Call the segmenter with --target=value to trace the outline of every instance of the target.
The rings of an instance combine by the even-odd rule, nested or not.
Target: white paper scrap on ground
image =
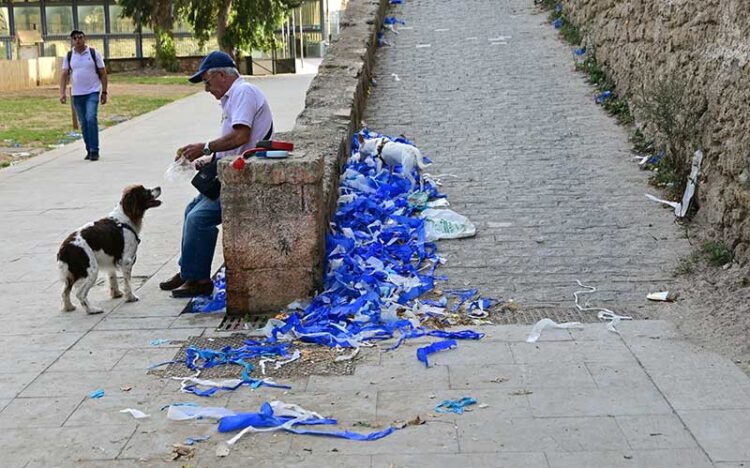
[[[416,48],[427,48],[431,47],[431,44],[418,44],[417,43]]]
[[[488,41],[491,42],[503,42],[508,40],[511,39],[511,36],[497,36],[499,37],[492,38],[488,38]]]
[[[434,30],[436,32],[445,32],[451,30],[448,28],[439,28]]]
[[[660,292],[656,292],[650,293],[646,296],[648,300],[657,301],[672,302],[674,299],[674,297],[670,295],[669,291],[662,291]]]
[[[131,408],[127,408],[119,411],[121,412],[119,413],[128,413],[132,415],[133,417],[137,419],[141,419],[150,417],[150,415],[146,414],[143,412],[139,410]]]
[[[548,327],[562,329],[567,329],[576,328],[580,329],[583,328],[581,323],[577,322],[567,322],[559,324],[549,318],[545,318],[540,320],[533,326],[529,336],[526,341],[529,343],[533,343],[537,341],[540,337],[543,330]]]
[[[393,80],[397,82],[400,81],[400,78],[398,74],[394,73],[391,74],[391,76],[395,79]]]
[[[508,45],[508,42],[502,41],[498,42],[491,42],[490,45]]]
[[[688,177],[688,183],[680,203],[663,200],[646,193],[646,197],[653,201],[660,203],[665,204],[674,208],[675,216],[681,218],[685,216],[688,210],[690,202],[695,192],[696,186],[698,182],[698,177],[703,156],[702,150],[699,150],[695,152],[692,163],[690,175]]]

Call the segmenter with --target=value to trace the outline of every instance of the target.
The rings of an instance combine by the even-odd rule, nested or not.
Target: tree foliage
[[[156,36],[156,66],[171,71],[177,71],[176,51],[174,46],[173,29],[175,4],[175,0],[117,0],[118,4],[123,7],[122,16],[130,18],[140,27],[147,26],[152,28]]]
[[[268,51],[273,47],[275,39],[274,31],[282,22],[288,11],[301,5],[302,0],[176,0],[180,12],[193,27],[198,41],[206,42],[215,31],[220,48],[231,55],[235,55],[237,51],[249,51],[254,49]]]

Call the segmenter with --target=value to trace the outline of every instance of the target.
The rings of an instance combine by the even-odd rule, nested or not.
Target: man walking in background
[[[98,103],[107,104],[107,76],[104,62],[100,53],[86,45],[86,38],[84,33],[78,30],[73,30],[70,34],[72,49],[63,60],[60,88],[60,102],[66,104],[66,89],[68,78],[72,77],[72,100],[81,128],[87,152],[86,160],[95,161],[99,159],[98,117]]]

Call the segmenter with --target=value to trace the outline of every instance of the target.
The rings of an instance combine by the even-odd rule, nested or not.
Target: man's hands
[[[200,170],[203,167],[211,162],[213,156],[209,155],[207,156],[203,156],[197,159],[193,162],[193,164],[196,170]]]
[[[102,105],[106,104],[107,102],[108,97],[107,92],[102,92],[100,96],[100,101]]]
[[[178,149],[175,159],[176,161],[181,157],[183,157],[190,161],[194,161],[199,158],[203,156],[203,149],[205,145],[204,143],[196,143],[192,144],[189,144]]]
[[[66,95],[63,91],[61,94],[59,99],[61,104],[65,104],[67,102]]]

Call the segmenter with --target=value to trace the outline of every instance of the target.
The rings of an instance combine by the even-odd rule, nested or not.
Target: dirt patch
[[[731,265],[727,268],[702,265],[701,270],[679,277],[675,290],[678,294],[677,300],[673,307],[665,307],[663,312],[657,318],[669,320],[676,324],[677,328],[692,342],[728,358],[737,364],[746,374],[750,375],[750,341],[748,340],[750,332],[750,266]]]

